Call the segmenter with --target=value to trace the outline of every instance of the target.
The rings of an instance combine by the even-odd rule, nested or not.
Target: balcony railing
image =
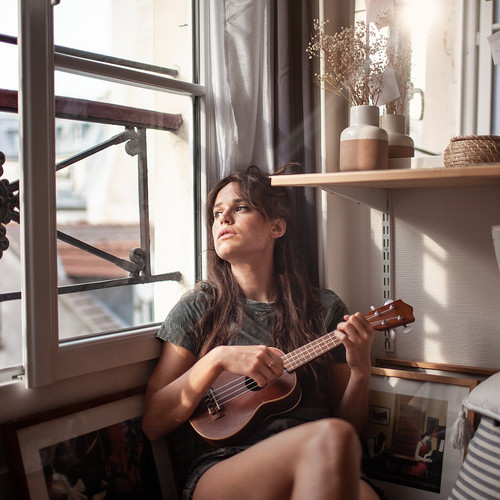
[[[63,294],[128,285],[142,284],[163,281],[180,281],[182,277],[181,272],[173,272],[154,275],[151,271],[150,254],[150,235],[148,189],[148,173],[146,131],[151,129],[175,132],[179,130],[183,122],[182,115],[157,112],[125,106],[56,96],[55,101],[56,117],[96,123],[120,125],[125,128],[122,132],[86,150],[72,156],[56,164],[56,171],[62,170],[101,151],[124,143],[125,151],[131,156],[137,156],[137,162],[139,185],[139,207],[140,247],[131,248],[128,261],[65,233],[57,230],[57,239],[107,261],[129,273],[129,277],[59,286],[59,294]],[[6,178],[0,180],[0,259],[9,246],[7,225],[13,222],[19,223],[22,216],[19,211],[19,180],[9,182]],[[0,89],[0,111],[18,113],[18,108],[16,91]],[[20,299],[21,291],[15,291],[0,294],[0,302]],[[0,152],[0,178],[3,174],[4,154]]]

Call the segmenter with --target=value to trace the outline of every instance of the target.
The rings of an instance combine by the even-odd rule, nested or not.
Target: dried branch
[[[379,30],[372,26],[367,29],[365,22],[359,20],[353,27],[344,27],[337,33],[330,35],[325,32],[325,26],[328,21],[314,20],[314,26],[315,34],[313,34],[307,48],[307,52],[310,58],[317,57],[324,63],[324,73],[315,75],[315,81],[320,87],[344,98],[352,105],[372,104],[376,105],[382,89],[382,80],[381,76],[387,66],[387,60],[385,53],[388,41]]]
[[[321,74],[315,74],[315,83],[320,87],[344,98],[352,105],[372,104],[377,105],[383,86],[383,73],[389,68],[395,68],[401,97],[386,105],[386,113],[405,113],[413,86],[411,80],[411,41],[403,32],[400,26],[394,23],[392,13],[386,10],[377,18],[377,22],[367,27],[365,22],[359,21],[350,27],[343,27],[339,32],[332,35],[326,33],[325,28],[328,21],[315,20],[313,25],[315,32],[312,36],[306,50],[310,58],[317,57],[323,62],[324,70]],[[389,26],[387,35],[383,33],[382,26]]]

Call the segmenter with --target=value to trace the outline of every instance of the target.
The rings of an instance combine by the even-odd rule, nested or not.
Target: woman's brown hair
[[[272,335],[271,344],[286,353],[301,346],[327,332],[323,320],[322,307],[294,248],[294,226],[287,188],[271,186],[270,177],[255,167],[250,167],[244,172],[235,172],[222,180],[211,190],[208,196],[206,210],[206,219],[210,234],[214,219],[213,209],[219,190],[233,182],[237,184],[240,196],[266,219],[282,218],[286,223],[286,233],[276,240],[274,251],[274,262],[276,277],[277,298],[274,303],[271,321]],[[217,345],[226,344],[241,327],[245,303],[245,298],[231,271],[230,264],[219,257],[215,251],[212,238],[208,247],[207,263],[207,279],[198,285],[209,297],[210,307],[206,312],[200,324],[203,341],[199,351],[201,356]],[[287,170],[286,166],[274,175],[283,174]]]

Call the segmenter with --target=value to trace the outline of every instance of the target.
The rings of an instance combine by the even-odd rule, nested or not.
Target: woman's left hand
[[[374,333],[374,329],[363,315],[359,312],[352,315],[348,315],[344,316],[344,322],[339,323],[335,332],[336,337],[343,343],[346,349],[346,360],[352,372],[357,372],[369,373],[371,365],[370,356]]]

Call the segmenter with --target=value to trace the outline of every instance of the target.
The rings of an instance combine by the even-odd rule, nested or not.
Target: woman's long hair
[[[206,210],[206,219],[210,235],[214,219],[213,209],[219,191],[230,183],[236,182],[240,196],[266,219],[282,218],[286,223],[286,233],[276,240],[274,250],[274,263],[276,278],[277,299],[274,303],[271,321],[272,335],[271,344],[287,353],[326,333],[321,304],[294,249],[294,227],[287,188],[271,186],[270,177],[262,172],[256,167],[250,167],[244,172],[235,172],[222,180],[212,189],[208,196]],[[197,284],[209,297],[210,306],[200,323],[202,343],[199,350],[201,356],[217,345],[227,344],[241,327],[244,313],[245,297],[232,273],[230,264],[217,255],[211,237],[207,257],[207,280]],[[287,170],[286,166],[275,174],[281,174]]]

